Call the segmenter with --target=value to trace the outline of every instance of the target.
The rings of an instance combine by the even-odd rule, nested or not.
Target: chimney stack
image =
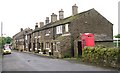
[[[76,4],[72,6],[72,15],[76,15],[78,12],[78,6],[76,6]]]
[[[49,17],[46,17],[45,24],[48,24],[49,22]],[[44,24],[44,23],[43,22],[43,24]]]
[[[53,13],[52,12],[51,18],[51,22],[53,22],[57,21],[57,15]]]
[[[21,28],[20,31],[23,31],[23,28]]]
[[[40,28],[44,26],[44,22],[40,22],[40,24],[39,22]]]
[[[36,30],[38,27],[38,23],[36,23],[35,28]]]
[[[64,19],[64,12],[62,8],[59,12],[59,20]]]

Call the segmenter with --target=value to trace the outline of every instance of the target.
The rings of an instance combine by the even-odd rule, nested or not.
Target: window
[[[38,36],[33,37],[36,39],[37,37]]]
[[[50,34],[47,33],[45,36],[49,36]]]
[[[69,31],[68,24],[65,24],[65,32],[68,32]]]
[[[38,36],[38,38],[41,38],[41,36]]]
[[[60,50],[60,42],[56,42],[56,52],[59,52]]]
[[[25,37],[25,40],[27,40],[27,34]]]
[[[49,42],[46,42],[46,49],[49,49],[50,47],[50,46]]]
[[[62,25],[58,26],[56,28],[56,34],[62,34]]]
[[[49,36],[50,34],[50,30],[46,30],[46,32],[45,36]]]

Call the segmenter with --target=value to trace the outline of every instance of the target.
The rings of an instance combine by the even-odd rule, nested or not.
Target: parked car
[[[11,54],[11,49],[9,47],[5,47],[3,50],[3,54]]]

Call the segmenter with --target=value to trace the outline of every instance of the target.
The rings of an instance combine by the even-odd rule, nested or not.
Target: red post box
[[[84,35],[83,33],[81,37],[82,45],[82,49],[86,46],[91,46],[91,47],[95,46],[94,38],[94,34],[92,33],[84,33]]]

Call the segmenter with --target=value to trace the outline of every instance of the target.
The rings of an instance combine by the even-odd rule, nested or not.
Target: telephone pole
[[[1,47],[0,48],[3,48],[3,23],[1,21],[1,39],[2,43],[1,41]],[[1,50],[2,52],[2,49]]]
[[[3,35],[3,23],[1,21],[1,38]]]

